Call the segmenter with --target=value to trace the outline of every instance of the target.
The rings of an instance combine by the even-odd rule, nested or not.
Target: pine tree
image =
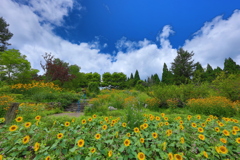
[[[235,63],[237,62],[233,61],[230,57],[227,59],[225,59],[224,65],[224,69],[223,70],[228,74],[235,74],[240,72],[240,66]]]
[[[169,71],[167,66],[166,63],[164,63],[162,75],[162,82],[166,84],[172,84],[173,82],[173,76],[171,71]]]
[[[153,77],[154,84],[159,84],[160,82],[160,80],[158,74],[154,74]]]
[[[189,53],[188,51],[184,51],[181,47],[177,52],[177,56],[172,63],[171,69],[174,75],[174,81],[176,84],[180,84],[189,82],[190,79],[193,74],[193,70],[195,66],[194,61],[195,60],[191,60],[194,54],[193,52]]]
[[[10,45],[7,41],[10,39],[12,39],[10,38],[14,35],[8,30],[9,23],[8,25],[5,20],[4,21],[3,17],[0,17],[0,52],[2,52],[7,49],[7,46]]]
[[[209,63],[207,66],[206,72],[204,73],[206,80],[206,81],[211,82],[215,79],[215,75],[213,69]]]
[[[136,81],[136,83],[139,79],[140,81],[140,78],[138,70],[136,70],[134,77],[134,78]]]
[[[205,77],[204,76],[204,70],[202,66],[198,61],[195,66],[195,69],[193,73],[193,81],[198,83],[204,81]]]

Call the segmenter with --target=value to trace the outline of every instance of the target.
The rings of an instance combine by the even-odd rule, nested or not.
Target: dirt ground
[[[82,112],[63,112],[65,113],[61,113],[50,115],[53,116],[67,116],[78,117],[84,115],[84,113]]]

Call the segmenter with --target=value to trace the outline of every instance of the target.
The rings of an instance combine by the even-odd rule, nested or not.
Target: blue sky
[[[39,69],[43,73],[39,63],[43,60],[42,56],[45,52],[54,54],[56,58],[59,58],[71,64],[76,64],[80,66],[82,72],[97,72],[101,74],[105,72],[123,72],[128,75],[138,69],[141,78],[144,79],[153,74],[157,73],[161,77],[162,69],[164,61],[170,68],[178,49],[182,47],[190,52],[195,52],[194,58],[195,62],[199,61],[205,68],[208,63],[214,68],[218,66],[223,68],[224,59],[230,57],[239,64],[240,60],[240,4],[239,0],[230,0],[232,1],[220,0],[145,0],[54,0],[1,0],[0,3],[1,8],[0,15],[10,24],[9,29],[14,35],[10,41],[12,48],[19,49],[28,59],[31,63],[33,68]]]

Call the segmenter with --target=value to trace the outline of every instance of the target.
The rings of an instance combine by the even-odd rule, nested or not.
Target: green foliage
[[[197,114],[213,115],[219,117],[231,117],[235,115],[238,112],[239,108],[234,108],[234,104],[228,99],[226,97],[222,97],[218,96],[220,97],[210,97],[202,99],[189,99],[187,103],[187,105],[190,111]],[[239,103],[238,105],[240,105]]]
[[[216,77],[214,73],[213,68],[212,69],[211,65],[208,64],[207,67],[206,72],[204,74],[205,81],[210,82],[212,82]]]
[[[217,92],[218,95],[226,97],[231,100],[233,101],[240,100],[240,74],[226,74],[223,70],[218,76],[212,83],[214,87]]]
[[[141,124],[144,118],[143,115],[143,109],[142,109],[138,106],[127,106],[124,111],[125,111],[125,115],[123,117],[124,120],[127,124],[129,128],[129,131],[131,131],[135,128],[133,127],[139,127]]]
[[[190,78],[193,74],[193,70],[195,66],[194,61],[195,60],[191,60],[194,54],[193,52],[189,53],[188,51],[184,51],[181,47],[177,52],[177,56],[172,63],[171,69],[174,75],[174,82],[178,85],[183,83],[184,84],[189,82]]]
[[[3,17],[0,17],[0,52],[1,52],[7,49],[7,46],[10,45],[7,41],[10,39],[12,39],[10,38],[14,35],[8,30],[9,23],[8,25],[5,20],[4,21]]]
[[[230,57],[227,59],[225,59],[224,64],[224,69],[223,70],[228,74],[235,74],[240,73],[240,66],[235,63],[237,62],[233,61]]]
[[[88,86],[88,90],[91,92],[93,92],[97,94],[100,92],[99,85],[99,83],[95,82],[90,82]]]
[[[33,73],[37,73],[39,71],[37,70],[31,70],[31,66],[29,61],[27,60],[25,55],[21,55],[21,54],[18,50],[12,49],[2,52],[0,52],[0,65],[1,63],[0,69],[0,73],[1,79],[5,77],[7,78],[8,82],[11,82],[15,79],[24,79],[21,77],[25,77],[25,81],[29,80],[31,78],[31,74]]]
[[[166,63],[164,63],[162,75],[162,82],[166,84],[173,84],[173,75],[171,71],[169,71],[167,66]]]

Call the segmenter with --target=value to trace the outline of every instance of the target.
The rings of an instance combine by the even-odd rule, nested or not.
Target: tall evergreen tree
[[[171,69],[174,75],[174,81],[176,84],[180,84],[189,82],[190,79],[193,74],[194,66],[195,68],[194,60],[191,60],[194,54],[193,52],[189,53],[188,51],[184,51],[181,47],[177,52],[177,56],[172,63]]]
[[[199,82],[197,83],[204,81],[205,77],[204,79],[204,70],[202,66],[198,61],[195,66],[195,69],[193,73],[193,81],[195,82]]]
[[[130,79],[134,79],[133,74],[131,72]]]
[[[237,62],[233,61],[230,57],[227,59],[225,59],[224,65],[224,69],[223,70],[228,74],[235,74],[240,72],[240,66],[235,63]]]
[[[136,70],[134,77],[134,78],[136,81],[136,83],[139,79],[140,81],[140,78],[138,70]]]
[[[171,71],[169,71],[167,66],[165,62],[163,66],[162,78],[162,82],[166,84],[172,84],[173,82],[173,75]]]
[[[154,85],[155,84],[159,84],[160,82],[160,80],[158,74],[155,73],[153,76]]]
[[[206,72],[204,73],[206,80],[206,81],[211,82],[215,79],[215,75],[213,69],[209,63],[207,66]]]
[[[213,71],[216,78],[223,70],[219,67],[215,68]]]
[[[10,38],[14,35],[8,30],[9,23],[8,25],[5,20],[4,21],[3,17],[0,17],[0,52],[1,52],[7,49],[7,46],[10,45],[7,41],[10,39],[12,39]]]

